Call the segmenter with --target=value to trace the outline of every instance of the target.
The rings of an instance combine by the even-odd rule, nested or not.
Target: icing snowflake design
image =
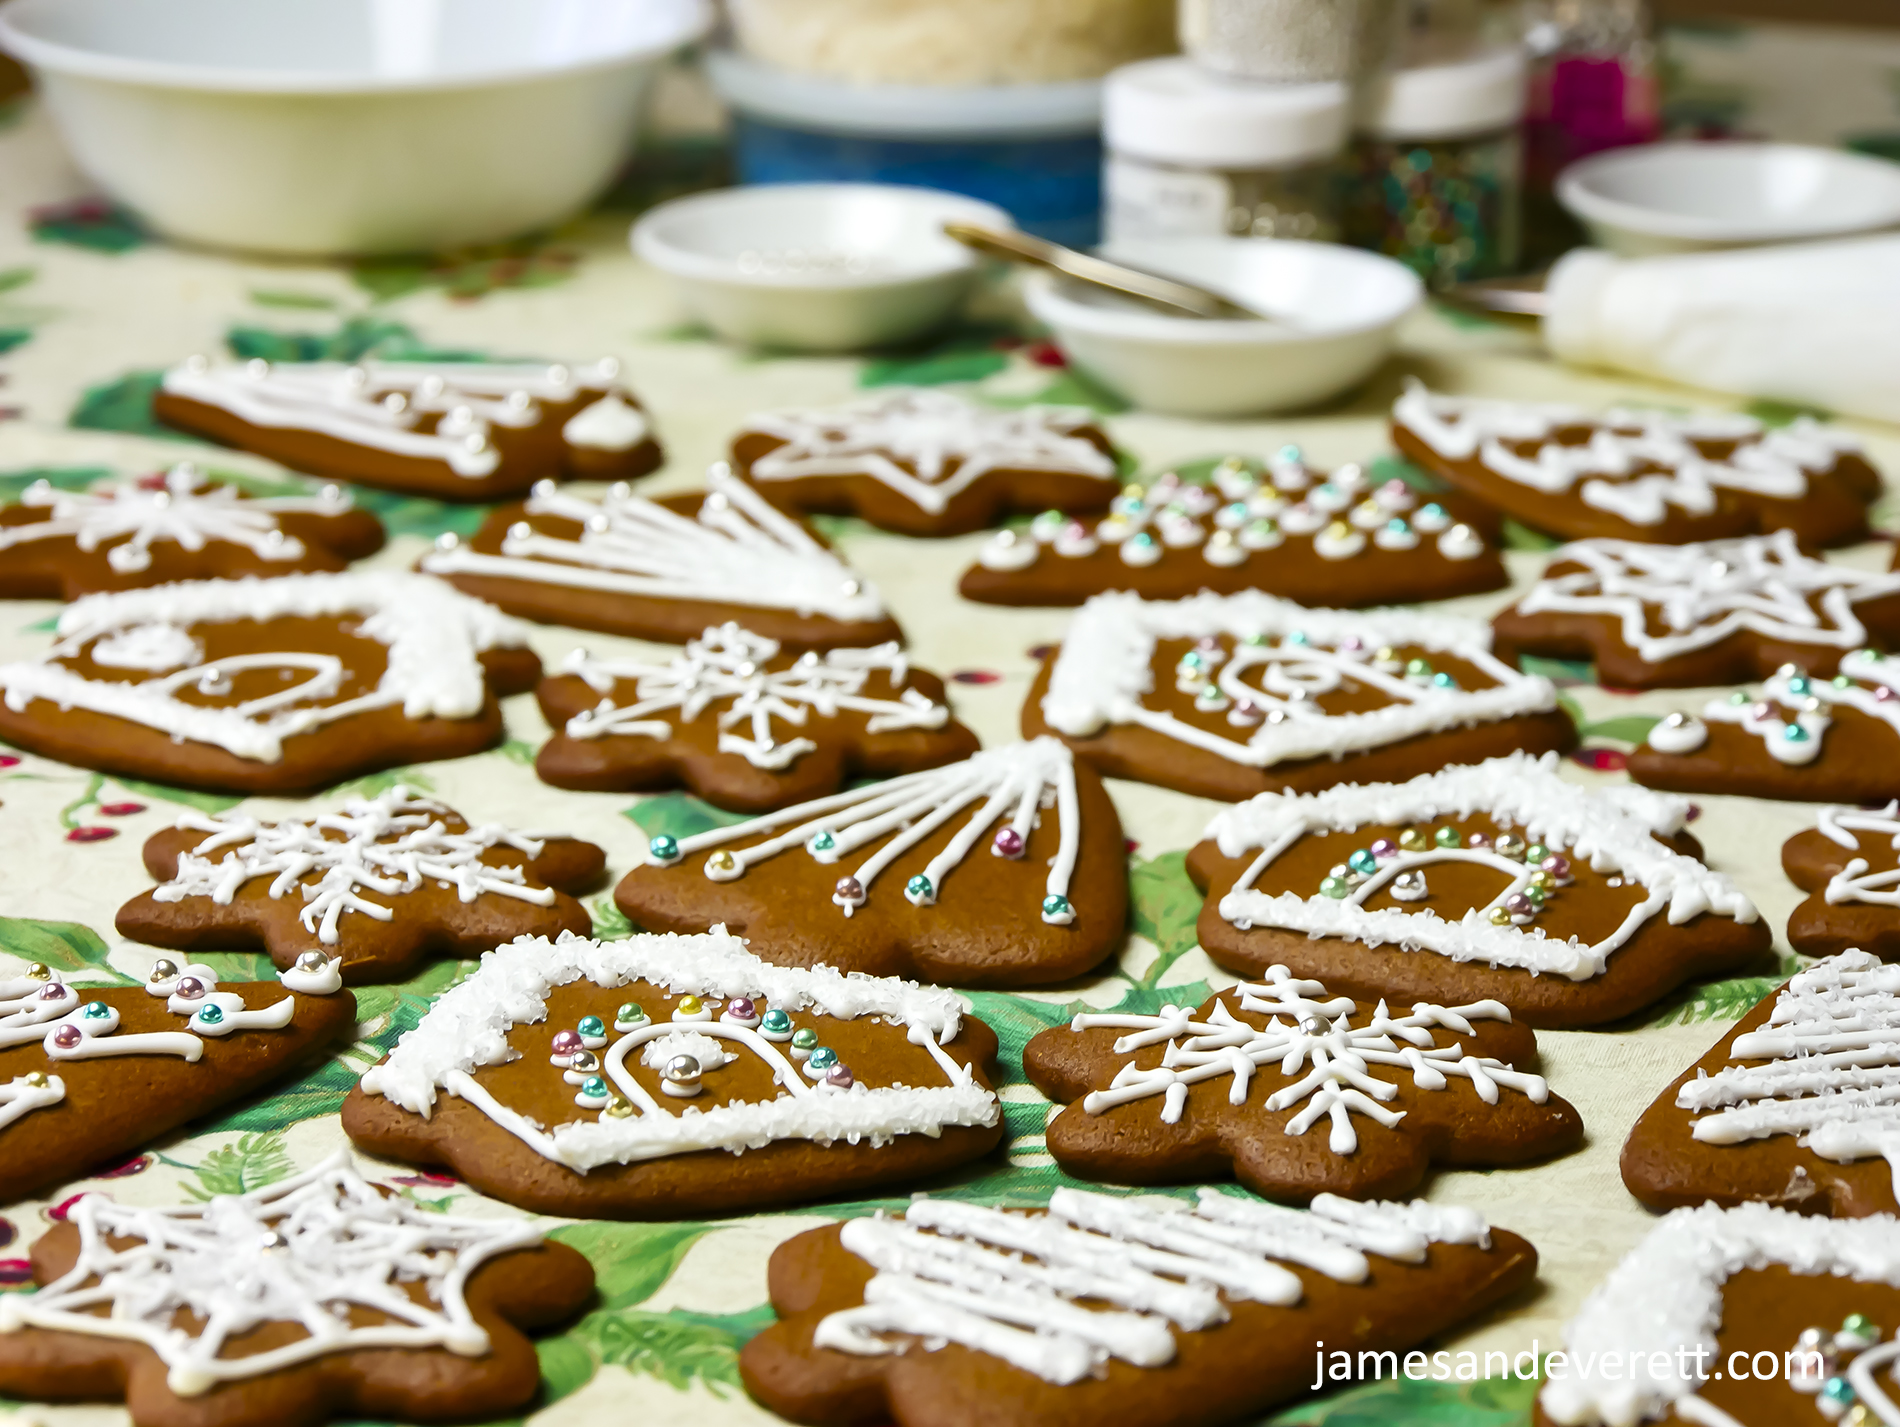
[[[876,698],[862,692],[872,673],[884,672],[893,688],[906,682],[910,666],[896,641],[871,648],[806,652],[789,669],[769,670],[763,667],[780,653],[779,643],[730,623],[710,629],[663,666],[632,659],[596,659],[577,649],[562,666],[563,672],[580,678],[603,697],[597,707],[570,718],[563,731],[574,739],[633,736],[665,740],[677,732],[675,723],[657,715],[675,714],[680,725],[692,723],[713,704],[725,704],[717,713],[718,751],[738,754],[758,769],[784,769],[819,745],[802,736],[780,741],[774,734],[774,721],[802,729],[812,715],[829,720],[846,711],[869,714],[866,732],[873,734],[904,729],[940,729],[949,721],[949,709],[913,689],[903,688],[896,698]],[[609,696],[620,681],[634,682],[636,703],[618,705]]]
[[[290,562],[303,558],[307,547],[281,529],[277,516],[290,513],[335,516],[351,510],[352,502],[336,485],[327,486],[316,496],[242,499],[235,486],[206,484],[202,473],[190,463],[178,463],[166,473],[157,489],[140,482],[100,484],[83,491],[56,490],[46,479],[33,482],[20,497],[22,507],[46,511],[45,519],[26,525],[0,525],[0,552],[41,540],[73,539],[80,551],[88,553],[107,545],[107,563],[117,574],[135,574],[151,567],[153,543],[170,542],[195,553],[214,541],[240,545],[266,560]]]
[[[221,1383],[254,1378],[334,1353],[371,1349],[443,1349],[473,1358],[489,1351],[489,1334],[475,1319],[464,1297],[468,1279],[486,1261],[542,1241],[537,1228],[517,1221],[463,1219],[421,1209],[397,1195],[386,1195],[360,1177],[345,1151],[304,1175],[240,1196],[220,1196],[201,1207],[166,1209],[123,1206],[100,1194],[85,1195],[68,1212],[80,1235],[80,1255],[70,1272],[31,1295],[9,1295],[0,1302],[0,1333],[27,1327],[129,1339],[150,1347],[167,1366],[167,1386],[179,1396],[199,1396]],[[297,1324],[306,1335],[262,1352],[226,1358],[222,1353],[229,1340],[270,1322]],[[196,1335],[173,1325],[180,1312],[193,1315],[205,1324]],[[351,1322],[358,1309],[377,1320],[360,1326]],[[121,1250],[110,1246],[114,1238],[137,1240]],[[419,1285],[426,1301],[417,1302],[409,1290]]]
[[[1831,878],[1824,892],[1824,900],[1831,905],[1855,902],[1900,908],[1900,868],[1875,873],[1866,858],[1855,855]],[[1832,841],[1857,855],[1861,847],[1856,832],[1867,832],[1890,839],[1889,846],[1900,852],[1900,799],[1877,811],[1864,811],[1846,806],[1823,807],[1817,819],[1818,830]]]
[[[1120,476],[1115,460],[1077,432],[1092,425],[1093,417],[1083,409],[1034,407],[1008,411],[980,407],[940,391],[924,388],[899,390],[831,410],[758,415],[749,420],[744,431],[775,437],[784,443],[752,462],[748,478],[757,483],[824,476],[866,476],[876,479],[929,513],[941,513],[953,498],[988,473],[999,470],[1050,472],[1114,481]]]
[[[1053,810],[1059,825],[1058,852],[1051,861],[1041,913],[1044,923],[1069,926],[1075,917],[1068,894],[1079,845],[1080,821],[1072,753],[1057,739],[1047,737],[980,752],[961,762],[877,783],[678,840],[665,834],[650,840],[651,862],[668,867],[710,848],[704,875],[717,883],[739,879],[749,867],[800,846],[820,864],[838,863],[883,838],[883,845],[838,882],[831,900],[848,917],[867,903],[873,882],[890,864],[975,803],[975,811],[940,853],[906,883],[904,895],[913,906],[935,905],[945,881],[991,827],[1006,819],[990,841],[991,855],[1020,860],[1042,811]],[[777,835],[743,848],[723,846],[773,832]]]
[[[773,508],[722,463],[708,471],[708,495],[693,519],[633,494],[623,482],[597,502],[545,482],[536,483],[525,513],[573,521],[583,528],[573,539],[542,533],[526,520],[509,527],[498,556],[474,551],[451,532],[438,538],[436,549],[424,557],[421,568],[434,575],[463,574],[524,580],[636,597],[745,604],[849,621],[882,620],[886,612],[878,592],[798,524]]]
[[[1699,716],[1673,713],[1652,728],[1646,745],[1662,754],[1694,753],[1707,743],[1709,723],[1733,724],[1762,742],[1764,751],[1778,764],[1803,767],[1820,756],[1837,707],[1849,708],[1885,723],[1900,736],[1900,660],[1865,648],[1842,656],[1839,673],[1830,679],[1810,675],[1787,663],[1763,684],[1759,698],[1740,690],[1707,703]]]

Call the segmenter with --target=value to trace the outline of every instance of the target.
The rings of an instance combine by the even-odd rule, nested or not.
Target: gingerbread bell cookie
[[[1275,965],[1260,978],[1212,996],[1198,1008],[1164,1005],[1158,1015],[1088,1012],[1032,1038],[1024,1053],[1025,1072],[1038,1089],[1065,1108],[1046,1127],[1047,1148],[1063,1171],[1080,1178],[1141,1185],[1203,1179],[1224,1168],[1265,1198],[1302,1202],[1324,1192],[1361,1200],[1410,1193],[1434,1164],[1490,1168],[1539,1160],[1577,1147],[1584,1127],[1576,1111],[1524,1067],[1536,1057],[1535,1036],[1495,1000],[1450,1007],[1419,1003],[1395,1017],[1383,1001],[1367,1016],[1355,1002]]]
[[[916,1181],[987,1154],[1004,1134],[990,1078],[997,1037],[950,993],[906,982],[774,966],[748,953],[745,943],[717,928],[698,936],[636,936],[603,944],[577,937],[518,941],[486,955],[476,973],[447,992],[345,1101],[343,1127],[359,1146],[383,1157],[448,1168],[484,1193],[529,1210],[565,1217],[660,1218],[741,1212]]]
[[[1218,815],[1188,858],[1188,872],[1208,894],[1197,925],[1200,944],[1222,967],[1252,977],[1280,964],[1338,994],[1405,1005],[1495,1000],[1529,1026],[1567,1028],[1602,1024],[1644,1007],[1689,980],[1736,972],[1767,952],[1772,934],[1739,888],[1698,861],[1699,848],[1684,832],[1689,805],[1625,786],[1591,790],[1559,779],[1555,757],[1514,756],[1389,784],[1339,786],[1317,794],[1265,794]]]
[[[85,597],[60,613],[53,649],[39,658],[0,665],[0,739],[70,764],[181,786],[258,793],[298,793],[402,763],[464,756],[499,743],[503,727],[496,696],[531,689],[541,670],[521,624],[423,575],[377,572],[191,582]]]
[[[1121,484],[1116,449],[1088,411],[1074,408],[1034,407],[1004,410],[976,405],[931,388],[899,388],[833,409],[763,414],[750,418],[732,440],[732,469],[774,505],[789,512],[856,515],[883,529],[911,535],[946,536],[982,529],[1011,514],[1032,514],[1049,508],[1078,515],[1105,511]]]
[[[311,950],[297,957],[278,982],[220,983],[212,968],[160,959],[145,986],[71,986],[44,964],[33,964],[21,975],[0,974],[0,1204],[30,1197],[120,1160],[178,1126],[275,1083],[354,1037],[357,1011],[333,957]]]
[[[977,752],[977,737],[951,716],[941,678],[912,666],[897,644],[792,654],[770,639],[728,623],[706,631],[667,662],[595,656],[579,649],[536,690],[540,708],[557,734],[542,746],[535,763],[539,777],[555,786],[596,791],[653,791],[681,785],[718,807],[760,813],[836,792],[853,776],[886,777],[955,762]]]
[[[720,463],[709,470],[707,493],[647,500],[618,484],[597,500],[542,482],[526,501],[498,508],[468,542],[446,532],[417,567],[523,618],[647,639],[684,643],[708,626],[734,621],[794,649],[882,644],[902,637],[875,587],[854,572],[805,525],[777,511]]]
[[[1475,621],[1403,611],[1354,613],[1306,608],[1256,592],[1150,603],[1126,594],[1097,595],[1076,614],[1060,647],[1047,657],[1021,713],[1025,737],[1057,732],[1096,771],[1209,797],[1235,801],[1265,790],[1324,788],[1343,782],[1402,778],[1449,763],[1474,762],[1516,749],[1561,751],[1576,741],[1574,728],[1548,679],[1519,673],[1491,655],[1489,628]]]
[[[654,836],[645,861],[628,872],[615,891],[615,902],[637,928],[686,933],[720,922],[748,938],[756,955],[784,965],[822,966],[973,987],[1016,987],[1055,983],[1093,969],[1122,943],[1127,909],[1126,851],[1119,819],[1101,781],[1057,740],[1045,738],[981,751],[962,761],[858,788],[687,837]]]
[[[1805,956],[1831,956],[1855,947],[1887,961],[1900,961],[1900,800],[1875,810],[1831,805],[1820,810],[1815,828],[1792,836],[1782,849],[1782,866],[1789,879],[1810,895],[1792,912],[1787,929],[1788,944]]]
[[[647,414],[619,382],[619,365],[613,358],[582,365],[469,362],[214,362],[199,356],[167,370],[153,402],[153,415],[168,425],[275,460],[293,469],[396,491],[448,500],[491,501],[520,496],[542,478],[630,479],[656,470],[663,459]]]
[[[1046,1210],[1021,1213],[919,1196],[896,1218],[881,1214],[808,1231],[778,1247],[767,1276],[777,1320],[749,1342],[739,1357],[744,1386],[766,1408],[795,1421],[825,1425],[892,1421],[899,1427],[1024,1427],[1059,1424],[1135,1427],[1239,1423],[1308,1392],[1340,1344],[1397,1357],[1527,1287],[1536,1274],[1536,1250],[1465,1208],[1414,1203],[1358,1203],[1322,1194],[1303,1212],[1202,1188],[1194,1206],[1112,1197],[1064,1187],[1051,1196]]]
[[[252,497],[231,484],[211,481],[190,463],[179,463],[160,475],[133,480],[96,482],[82,490],[58,489],[45,479],[30,484],[16,503],[0,505],[0,597],[73,600],[87,594],[200,579],[344,570],[354,560],[375,553],[385,541],[381,523],[333,485],[311,495]]]
[[[484,1419],[527,1408],[540,1386],[539,1362],[526,1331],[557,1325],[580,1311],[594,1295],[594,1273],[585,1256],[517,1220],[450,1216],[366,1182],[344,1153],[302,1175],[254,1191],[176,1207],[134,1207],[95,1193],[80,1198],[31,1250],[36,1291],[0,1297],[0,1391],[33,1400],[124,1401],[134,1427],[315,1427],[332,1419],[376,1417],[427,1422]]]
[[[1437,395],[1413,381],[1392,408],[1391,433],[1401,453],[1448,483],[1533,528],[1566,539],[1597,537],[1674,545],[1788,529],[1803,546],[1846,545],[1867,537],[1867,507],[1881,494],[1881,479],[1853,436],[1804,417],[1777,429],[1738,413],[1702,413],[1685,417],[1650,411],[1613,410],[1597,414],[1566,406]]]
[[[345,982],[402,980],[427,956],[471,957],[519,937],[589,932],[592,919],[572,895],[600,877],[605,854],[592,843],[545,832],[519,831],[495,824],[472,825],[457,813],[400,785],[374,798],[359,798],[313,817],[267,822],[245,812],[183,815],[174,827],[154,834],[144,846],[144,864],[161,885],[125,903],[115,919],[119,934],[144,943],[187,951],[261,949],[280,967],[292,967],[313,946],[336,958]]]

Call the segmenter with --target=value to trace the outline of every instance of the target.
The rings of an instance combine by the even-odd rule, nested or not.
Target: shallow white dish
[[[1075,366],[1137,406],[1159,412],[1198,417],[1235,417],[1314,406],[1348,390],[1370,376],[1388,357],[1397,325],[1422,300],[1422,284],[1411,270],[1385,257],[1334,245],[1287,240],[1209,237],[1124,240],[1102,246],[1102,255],[1210,288],[1256,311],[1272,313],[1281,321],[1209,321],[1168,316],[1045,272],[1031,272],[1026,278],[1025,297],[1034,316],[1051,328],[1058,346]]]
[[[385,253],[428,250],[499,240],[553,224],[600,193],[631,151],[646,83],[660,58],[704,32],[712,22],[709,0],[142,0],[14,0],[0,11],[0,45],[28,64],[78,166],[159,232],[182,240],[288,254]]]
[[[636,255],[669,275],[692,311],[724,338],[750,345],[808,351],[846,351],[887,345],[919,337],[950,319],[979,270],[977,255],[942,234],[942,223],[954,219],[1005,228],[1014,226],[1005,212],[982,201],[934,190],[878,184],[775,184],[715,191],[663,203],[641,218],[630,233]]]
[[[1828,237],[1875,230],[1900,224],[1900,165],[1850,152],[1801,145],[1720,141],[1639,146],[1609,151],[1572,164],[1559,176],[1556,192],[1560,202],[1587,227],[1596,243],[1618,254],[1636,256]]]

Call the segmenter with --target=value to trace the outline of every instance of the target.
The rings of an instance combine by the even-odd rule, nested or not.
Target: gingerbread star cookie
[[[1874,810],[1832,805],[1819,810],[1816,828],[1793,835],[1782,848],[1782,867],[1793,883],[1810,894],[1792,913],[1786,930],[1790,945],[1802,955],[1827,957],[1856,947],[1889,961],[1900,961],[1900,800]]]
[[[460,815],[399,785],[376,798],[354,798],[335,811],[270,823],[243,812],[183,815],[174,827],[154,834],[144,846],[144,864],[161,885],[127,902],[116,915],[119,934],[144,943],[188,951],[219,949],[263,950],[279,967],[290,967],[313,945],[338,958],[345,982],[403,980],[426,956],[473,957],[518,937],[589,932],[592,919],[572,895],[600,878],[605,855],[597,845],[556,834],[470,824]]]
[[[911,665],[897,644],[794,655],[770,639],[728,623],[708,630],[665,664],[633,658],[596,658],[579,649],[536,690],[542,713],[557,732],[536,756],[537,773],[554,786],[595,791],[653,791],[682,785],[718,807],[761,813],[837,792],[851,776],[886,777],[955,762],[978,751],[976,736],[951,718],[941,678]]]
[[[1022,709],[1024,736],[1057,733],[1096,771],[1213,798],[1238,800],[1265,790],[1324,788],[1343,782],[1400,778],[1455,762],[1473,762],[1515,749],[1562,750],[1575,742],[1575,730],[1548,680],[1516,671],[1489,653],[1490,630],[1476,621],[1404,611],[1349,612],[1309,609],[1256,592],[1149,603],[1129,594],[1096,595],[1075,616],[1061,646],[1047,657]]]
[[[61,612],[52,649],[40,658],[0,664],[0,739],[67,763],[179,786],[256,793],[297,793],[403,763],[464,756],[499,743],[503,731],[497,696],[531,689],[541,670],[521,624],[423,575],[378,572],[190,582],[86,597]]]
[[[1005,516],[1053,509],[1079,515],[1105,511],[1119,488],[1121,470],[1115,449],[1089,412],[1076,408],[1038,407],[1003,410],[978,406],[934,388],[899,388],[833,409],[763,414],[750,418],[732,440],[732,468],[775,506],[794,513],[854,514],[881,528],[911,535],[945,536],[983,529]]]
[[[355,999],[342,989],[337,962],[318,950],[298,956],[279,982],[220,983],[211,968],[159,959],[146,986],[72,987],[44,964],[32,964],[23,975],[0,974],[0,1205],[31,1197],[122,1159],[181,1125],[267,1087],[355,1036]]]
[[[467,362],[211,362],[200,355],[166,371],[152,407],[158,420],[188,432],[268,457],[295,470],[438,499],[488,502],[520,496],[542,478],[629,479],[655,470],[663,460],[646,412],[619,382],[619,364],[611,358],[585,365]]]
[[[1686,827],[1688,803],[1624,786],[1590,790],[1560,779],[1554,754],[1538,760],[1521,754],[1390,784],[1344,785],[1316,794],[1265,794],[1218,815],[1188,858],[1188,872],[1208,894],[1197,925],[1200,944],[1217,963],[1251,977],[1279,964],[1349,997],[1404,1005],[1495,1000],[1530,1027],[1563,1028],[1597,1025],[1630,1014],[1692,979],[1734,973],[1762,957],[1773,938],[1752,904],[1728,879],[1704,866]]]
[[[210,481],[190,463],[179,463],[163,474],[132,480],[96,483],[81,491],[58,489],[43,479],[28,486],[17,503],[0,506],[0,597],[73,600],[87,594],[198,579],[340,570],[381,548],[385,536],[380,522],[333,485],[312,496],[251,497],[233,485]]]
[[[95,1193],[78,1200],[31,1251],[36,1292],[0,1298],[0,1392],[31,1399],[124,1402],[135,1427],[312,1427],[330,1420],[376,1416],[427,1422],[484,1419],[526,1409],[540,1387],[539,1359],[525,1331],[555,1325],[579,1312],[593,1296],[595,1274],[583,1254],[516,1220],[445,1215],[365,1181],[344,1153],[304,1174],[251,1192],[178,1207],[134,1207]]]
[[[345,1101],[342,1125],[357,1145],[382,1157],[448,1168],[484,1193],[517,1206],[560,1217],[669,1218],[739,1213],[918,1181],[989,1153],[1005,1133],[990,1076],[998,1039],[985,1023],[965,1015],[955,995],[903,981],[774,966],[749,954],[744,943],[717,927],[701,935],[517,941],[486,956],[475,974],[447,992]]]
[[[796,649],[880,644],[903,637],[875,587],[853,571],[804,524],[778,512],[720,463],[708,472],[708,492],[646,500],[619,483],[597,500],[539,482],[528,500],[499,508],[468,543],[445,533],[417,567],[523,618],[647,639],[682,643],[710,625],[732,621]]]
[[[636,928],[687,933],[719,922],[747,937],[756,955],[783,965],[820,966],[975,987],[1045,986],[1089,971],[1121,945],[1127,915],[1126,851],[1118,816],[1099,778],[1052,738],[979,751],[963,761],[865,786],[685,838],[660,835],[615,890],[615,901]]]
[[[1429,1359],[1411,1349],[1518,1292],[1536,1276],[1536,1250],[1468,1209],[1422,1203],[1360,1203],[1322,1194],[1303,1212],[1202,1188],[1193,1207],[1063,1189],[1042,1210],[1019,1213],[918,1195],[897,1218],[881,1214],[807,1231],[774,1251],[767,1280],[778,1321],[747,1343],[738,1364],[747,1391],[770,1411],[806,1424],[893,1422],[898,1427],[1036,1427],[1048,1424],[1140,1427],[1251,1422],[1279,1403],[1303,1396],[1341,1343],[1422,1366]]]

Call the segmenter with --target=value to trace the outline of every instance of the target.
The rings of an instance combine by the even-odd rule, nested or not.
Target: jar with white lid
[[[1350,91],[1342,82],[1283,84],[1237,79],[1208,72],[1185,57],[1141,61],[1110,73],[1103,90],[1104,228],[1108,240],[1165,236],[1250,236],[1334,240],[1339,234],[1334,178],[1350,129]]]

